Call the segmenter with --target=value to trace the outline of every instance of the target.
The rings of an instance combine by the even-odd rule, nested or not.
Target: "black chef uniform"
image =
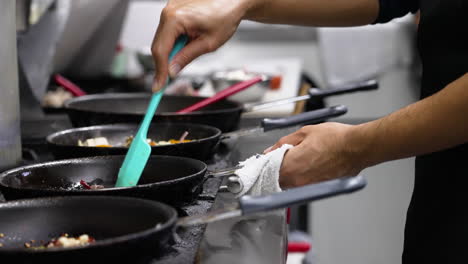
[[[414,191],[407,215],[403,256],[403,264],[416,263],[433,263],[468,264],[468,145],[464,144],[450,149],[416,157],[416,170]],[[381,23],[420,9],[420,21],[418,31],[418,46],[423,71],[421,89],[421,98],[427,97],[442,89],[450,83],[468,72],[468,0],[380,0],[380,12],[376,23]]]

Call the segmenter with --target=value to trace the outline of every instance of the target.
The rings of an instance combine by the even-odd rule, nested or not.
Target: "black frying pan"
[[[21,200],[0,204],[0,229],[4,236],[0,238],[0,263],[135,263],[139,256],[154,255],[168,243],[172,233],[172,227],[177,218],[177,213],[172,207],[158,202],[140,199],[124,197],[113,197],[92,196],[88,197],[62,197]],[[40,240],[47,241],[59,237],[62,233],[67,233],[73,236],[87,234],[95,238],[96,242],[88,246],[63,249],[34,250],[25,248],[24,243],[28,242],[35,246],[40,246]]]
[[[59,159],[96,156],[113,155],[125,155],[128,148],[121,146],[127,137],[135,134],[138,129],[137,124],[118,124],[116,125],[104,125],[70,129],[54,133],[47,137],[47,141],[54,156]],[[219,142],[223,139],[248,133],[256,132],[257,130],[251,129],[223,134],[217,128],[205,125],[182,123],[162,124],[153,124],[148,131],[148,137],[157,141],[162,140],[177,139],[186,131],[190,132],[186,138],[194,141],[184,143],[156,146],[152,147],[152,155],[161,155],[182,156],[194,158],[202,160],[207,160],[212,157]],[[264,119],[261,123],[261,130],[265,132],[270,130],[298,125],[302,125],[320,122],[330,118],[345,114],[348,109],[344,106],[340,105],[303,113],[289,117],[274,119]],[[111,145],[116,146],[111,148],[103,147],[83,147],[77,146],[78,140],[84,140],[96,137],[106,137]]]
[[[238,128],[240,118],[242,113],[275,106],[313,98],[322,98],[330,96],[352,92],[377,89],[378,85],[375,80],[368,81],[339,88],[325,90],[311,89],[309,95],[284,99],[268,103],[244,105],[235,101],[225,100],[217,102],[206,107],[200,111],[183,114],[178,114],[174,112],[189,106],[206,98],[205,97],[183,96],[172,96],[168,95],[163,97],[158,107],[157,112],[153,120],[154,123],[161,122],[183,122],[204,124],[216,127],[225,132],[229,132]],[[81,96],[66,101],[64,105],[72,123],[76,127],[81,127],[106,124],[125,123],[140,123],[146,111],[147,106],[152,94],[119,93],[117,94],[100,94]]]
[[[60,131],[52,134],[47,137],[48,146],[55,158],[60,159],[113,155],[125,155],[128,150],[128,148],[121,145],[129,135],[135,135],[138,129],[138,124],[113,124],[109,125],[105,125],[76,128]],[[168,124],[163,123],[159,124],[152,124],[148,132],[148,137],[157,141],[161,140],[178,139],[185,131],[189,132],[187,139],[191,139],[191,142],[167,145],[160,145],[152,147],[151,155],[159,155],[182,156],[205,160],[209,159],[213,153],[220,139],[222,134],[220,130],[214,127],[199,124],[181,123]],[[77,145],[78,140],[84,140],[101,136],[106,137],[113,147],[90,147]]]
[[[40,197],[79,195],[112,195],[144,198],[163,202],[174,205],[178,205],[190,202],[200,194],[204,180],[209,176],[217,173],[207,173],[207,165],[201,161],[189,158],[169,156],[151,156],[143,172],[138,185],[133,187],[114,188],[119,169],[125,156],[101,156],[97,157],[64,160],[48,162],[16,168],[0,174],[0,191],[4,196],[6,200]],[[79,183],[82,180],[91,183],[99,184],[109,188],[97,190],[84,190]]]
[[[0,230],[8,230],[5,237],[0,239],[4,246],[0,251],[0,259],[19,263],[39,263],[60,263],[71,261],[83,263],[102,263],[98,259],[107,263],[119,260],[130,263],[134,262],[138,255],[155,254],[162,246],[168,242],[176,226],[184,226],[211,222],[233,217],[284,208],[355,191],[363,188],[366,184],[365,179],[360,176],[338,179],[292,189],[266,196],[254,197],[246,196],[242,197],[231,208],[218,211],[199,216],[193,216],[176,219],[174,210],[169,206],[152,201],[132,198],[92,196],[86,197],[62,197],[26,200],[6,203],[0,205]],[[94,236],[96,240],[95,244],[79,248],[33,251],[22,248],[22,242],[32,240],[48,240],[53,236],[57,236],[64,232],[76,235],[84,233]],[[129,258],[134,261],[128,262]]]

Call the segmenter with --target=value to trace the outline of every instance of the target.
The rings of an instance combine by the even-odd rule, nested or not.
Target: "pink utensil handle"
[[[311,248],[311,246],[309,243],[305,242],[289,242],[288,245],[288,252],[291,253],[304,253],[308,252]]]
[[[217,102],[241,91],[257,83],[262,81],[264,79],[260,76],[259,76],[249,80],[240,82],[233,85],[219,92],[213,96],[209,98],[203,100],[191,106],[190,106],[178,111],[177,113],[188,113],[199,110],[200,109],[210,104]]]
[[[56,74],[55,76],[54,74],[54,79],[57,84],[63,87],[70,92],[75,96],[81,96],[86,95],[86,92],[85,92],[75,84],[73,83],[69,80],[62,76],[58,74]]]

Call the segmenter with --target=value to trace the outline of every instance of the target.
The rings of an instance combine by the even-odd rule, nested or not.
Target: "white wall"
[[[368,181],[368,187],[357,193],[314,203],[311,207],[310,217],[312,224],[311,233],[313,238],[314,264],[394,264],[401,263],[401,257],[403,242],[404,223],[406,218],[406,212],[411,195],[414,179],[414,159],[407,159],[387,163],[366,169],[363,173]]]

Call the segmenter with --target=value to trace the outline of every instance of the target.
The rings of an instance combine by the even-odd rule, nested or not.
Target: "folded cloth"
[[[243,167],[235,171],[235,172],[243,186],[243,189],[235,196],[238,197],[245,195],[250,195],[254,196],[265,195],[281,191],[279,184],[279,172],[285,152],[294,146],[286,144],[279,148],[266,154],[260,155],[255,155],[238,164]]]

